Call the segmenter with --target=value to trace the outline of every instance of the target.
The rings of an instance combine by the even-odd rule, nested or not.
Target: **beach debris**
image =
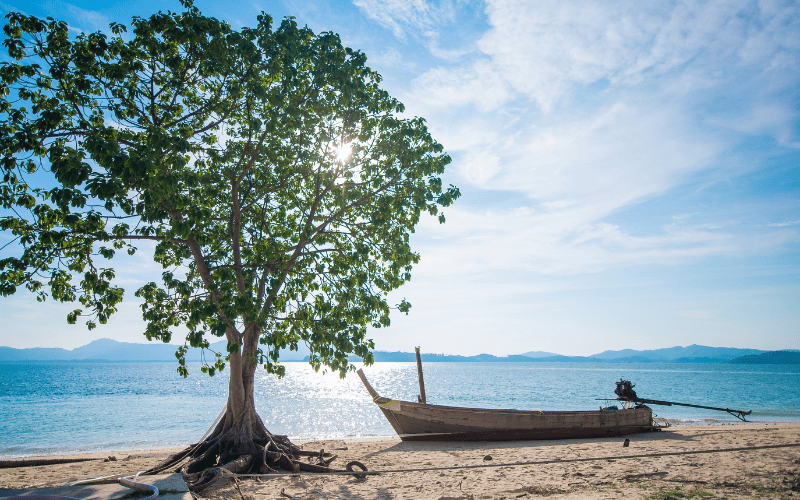
[[[652,424],[654,428],[661,429],[671,427],[671,423],[665,418],[655,416],[655,413],[652,419]]]
[[[629,447],[630,443],[630,439],[627,438],[624,440],[623,447]]]
[[[666,471],[658,471],[657,468],[655,472],[635,474],[631,474],[623,476],[622,480],[633,481],[646,478],[661,477],[665,476],[670,473]]]
[[[488,454],[483,457],[484,462],[485,461],[489,461],[493,460],[493,457],[489,454]]]
[[[110,456],[103,460],[103,462],[111,462],[116,461],[118,460],[116,456]]]
[[[74,463],[99,460],[100,459],[95,458],[46,458],[17,459],[5,460],[0,460],[0,469],[11,468],[28,467]]]
[[[325,453],[323,449],[319,449],[321,450],[317,454],[308,457],[308,463],[315,463],[320,466],[327,467],[339,456],[334,454],[332,457],[330,453]],[[329,456],[331,458],[325,458]]]
[[[357,467],[361,469],[361,471],[366,472],[368,470],[366,466],[360,462],[356,461],[352,461],[347,463],[345,469],[349,472],[354,472],[353,467]],[[355,477],[360,480],[365,480],[368,476],[365,474],[354,474]]]
[[[241,499],[242,500],[246,500],[245,496],[243,494],[239,485],[239,482],[235,476],[234,479],[234,483],[237,490]]]

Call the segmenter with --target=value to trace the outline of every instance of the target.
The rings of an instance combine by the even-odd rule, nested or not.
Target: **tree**
[[[208,348],[212,336],[227,338],[227,351],[201,369],[211,375],[229,368],[229,396],[224,416],[206,440],[176,456],[164,468],[189,460],[181,471],[198,488],[211,477],[202,470],[230,462],[239,470],[297,469],[298,447],[269,433],[256,412],[253,399],[254,372],[259,364],[268,372],[283,376],[279,350],[307,343],[313,368],[327,367],[343,375],[352,368],[346,356],[354,353],[370,363],[373,346],[366,329],[389,326],[388,292],[404,284],[419,256],[409,247],[409,235],[425,211],[435,216],[459,196],[457,187],[443,188],[440,177],[450,160],[419,118],[400,119],[404,106],[379,88],[380,76],[366,66],[365,54],[344,47],[335,33],[316,34],[287,17],[276,29],[268,15],[259,16],[257,27],[238,30],[202,14],[187,1],[186,11],[133,19],[130,36],[123,25],[111,23],[111,37],[99,32],[71,37],[65,22],[9,13],[4,44],[13,62],[0,65],[0,148],[3,176],[1,229],[12,238],[0,263],[0,294],[8,296],[23,287],[44,299],[82,304],[66,318],[72,324],[84,315],[89,329],[106,322],[123,298],[123,289],[114,285],[114,270],[106,264],[122,250],[133,255],[137,240],[155,240],[154,260],[163,266],[162,283],[150,282],[138,289],[148,339],[169,342],[176,327],[186,327],[186,343],[177,353],[180,374],[188,375],[183,356],[188,346]],[[410,306],[404,299],[396,308],[406,313]]]

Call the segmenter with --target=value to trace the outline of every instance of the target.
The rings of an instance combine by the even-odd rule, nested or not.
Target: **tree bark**
[[[235,351],[229,354],[229,396],[224,415],[213,431],[204,441],[190,446],[145,473],[156,474],[177,467],[190,489],[195,493],[204,490],[225,476],[224,469],[232,473],[244,473],[269,474],[281,469],[291,472],[307,471],[314,472],[344,471],[330,468],[329,464],[333,459],[329,453],[305,451],[296,446],[285,436],[272,435],[256,412],[254,401],[254,377],[258,362],[256,355],[260,331],[255,324],[246,324],[241,343]],[[240,336],[232,327],[227,333],[229,340]],[[366,471],[366,466],[358,462],[350,462],[347,470],[351,472],[353,463]],[[318,463],[299,461],[300,457],[307,457]]]
[[[268,433],[262,421],[255,411],[254,394],[254,376],[258,364],[257,357],[257,344],[260,332],[254,324],[246,325],[242,339],[242,344],[238,346],[235,352],[229,353],[229,397],[222,431],[232,431],[239,436],[237,445],[246,445],[255,440],[267,439]],[[239,429],[234,429],[237,425]]]

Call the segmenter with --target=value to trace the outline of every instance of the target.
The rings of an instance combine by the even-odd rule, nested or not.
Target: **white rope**
[[[159,491],[157,487],[153,485],[146,484],[135,482],[128,478],[137,477],[143,472],[142,471],[132,476],[124,477],[119,479],[119,483],[124,486],[140,491],[151,492],[151,495],[140,500],[149,500],[157,498],[159,495]]]

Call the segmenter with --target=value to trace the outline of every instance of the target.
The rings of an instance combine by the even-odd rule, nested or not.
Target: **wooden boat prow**
[[[653,430],[651,409],[645,406],[617,410],[571,411],[557,411],[486,409],[443,406],[417,402],[394,400],[380,396],[369,384],[361,369],[357,373],[373,399],[401,439],[405,441],[482,441],[581,438],[620,436]]]

